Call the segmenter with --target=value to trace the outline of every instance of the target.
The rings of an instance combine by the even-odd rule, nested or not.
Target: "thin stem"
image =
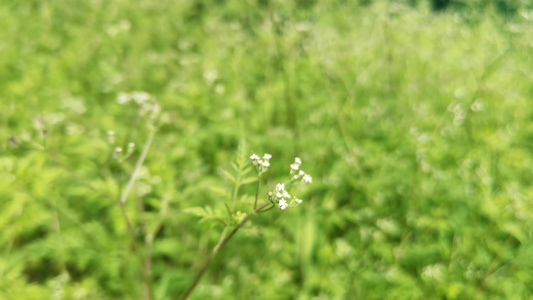
[[[125,189],[124,190],[120,199],[120,204],[125,203],[125,202],[130,191],[138,175],[146,157],[156,132],[156,130],[151,130],[146,143],[139,158],[136,163],[135,168],[133,172]]]
[[[128,232],[136,255],[140,266],[142,270],[142,272],[143,280],[146,286],[150,287],[150,280],[149,276],[146,271],[144,267],[144,262],[143,257],[141,253],[140,248],[135,238],[134,230],[131,222],[126,212],[123,204],[119,203],[118,205],[122,214],[124,220],[125,220],[127,227]],[[148,289],[148,294],[151,295],[149,299],[153,299],[152,295],[152,291],[151,288]]]
[[[153,291],[151,287],[150,273],[151,259],[143,259],[139,246],[135,238],[135,235],[132,223],[127,215],[124,205],[126,199],[137,177],[147,155],[156,132],[156,129],[151,130],[140,156],[136,164],[135,168],[123,193],[119,201],[116,203],[110,195],[96,188],[90,183],[80,177],[73,171],[54,157],[44,149],[44,151],[50,159],[52,161],[63,168],[65,170],[73,177],[90,189],[113,202],[117,204],[125,221],[130,238],[136,255],[142,270],[142,274],[146,289],[145,292],[145,299],[154,299]],[[151,247],[152,241],[150,240],[148,245],[150,249],[146,254],[147,256],[151,256]]]
[[[147,236],[147,227],[142,202],[139,198],[139,203],[141,211],[141,223],[142,221],[145,237],[144,241],[145,253],[144,260],[140,248],[135,237],[135,235],[132,224],[124,208],[124,204],[135,182],[152,144],[156,131],[155,129],[151,129],[140,156],[135,165],[135,169],[134,169],[118,203],[120,209],[128,227],[128,232],[132,241],[133,247],[139,261],[139,265],[141,266],[144,284],[144,299],[149,300],[154,298],[150,276],[151,270],[151,258],[152,238]]]
[[[145,277],[150,278],[151,276],[151,257],[152,243],[153,239],[152,235],[148,233],[148,226],[146,217],[145,208],[141,198],[137,196],[136,198],[138,206],[139,214],[141,221],[142,227],[142,231],[144,235],[144,249],[145,253],[143,265],[143,270],[147,276]],[[150,299],[150,289],[151,291],[150,281],[145,281],[144,286],[143,299],[148,300]]]
[[[259,213],[263,213],[270,210],[276,206],[273,204],[272,205],[272,206],[259,211],[257,212]]]
[[[257,179],[256,192],[254,204],[254,211],[257,207],[257,203],[259,191],[260,181],[260,177],[259,175]]]
[[[122,213],[122,215],[127,225],[128,231],[137,257],[141,268],[144,284],[144,299],[149,300],[154,299],[153,292],[151,285],[150,272],[151,262],[150,258],[151,252],[151,241],[148,242],[145,236],[145,249],[146,251],[144,260],[140,248],[136,240],[132,224],[126,212],[124,206],[125,202],[138,175],[150,148],[156,132],[156,130],[151,130],[140,156],[137,161],[133,172],[124,190],[118,203]]]
[[[268,202],[257,208],[253,212],[249,214],[231,231],[229,235],[219,242],[213,249],[211,254],[197,275],[184,294],[181,298],[183,300],[187,299],[199,282],[207,270],[217,253],[228,243],[238,230],[244,226],[246,222],[250,220],[252,216],[253,216],[272,203]]]

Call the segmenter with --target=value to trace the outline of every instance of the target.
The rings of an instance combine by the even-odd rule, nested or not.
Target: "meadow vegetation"
[[[0,9],[0,299],[179,299],[196,276],[224,232],[228,232],[253,211],[256,189],[251,154],[271,153],[269,170],[261,176],[258,204],[267,201],[267,195],[287,173],[296,156],[314,182],[294,189],[302,204],[286,210],[276,208],[253,216],[217,254],[189,299],[533,299],[533,7],[526,1],[455,1],[446,8],[447,1],[236,1],[139,0],[135,1],[23,1],[3,0]]]

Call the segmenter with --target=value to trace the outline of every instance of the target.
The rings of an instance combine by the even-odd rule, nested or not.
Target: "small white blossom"
[[[308,183],[312,183],[312,177],[310,175],[306,174],[303,176],[303,180]]]
[[[254,153],[250,158],[252,161],[254,165],[256,165],[260,163],[260,159],[259,156],[258,156]]]
[[[288,207],[288,205],[285,199],[281,199],[279,202],[279,204],[278,204],[281,209],[284,210]]]
[[[107,139],[110,144],[114,144],[116,140],[116,136],[114,131],[108,131],[107,135]]]
[[[302,200],[296,197],[291,198],[291,196],[285,188],[285,183],[278,183],[273,191],[268,192],[267,195],[268,200],[273,204],[280,207],[281,210],[284,210],[288,207],[293,207],[297,206],[303,202]],[[290,174],[291,175],[290,180],[285,182],[289,184],[300,181],[304,181],[308,183],[312,183],[312,177],[304,172],[305,171],[299,169],[302,162],[300,158],[296,157],[294,163],[290,165],[291,169]],[[259,166],[256,165],[256,170],[263,168],[262,161],[255,154],[250,158],[253,160],[259,162]],[[264,163],[268,166],[269,165],[268,160],[271,157],[268,153],[263,156]]]
[[[120,104],[124,104],[130,101],[131,99],[130,95],[125,93],[120,93],[117,98],[117,102]]]
[[[270,154],[264,154],[263,159],[261,159],[258,155],[254,154],[250,156],[250,158],[255,167],[256,173],[260,176],[267,171],[270,164],[268,160],[272,157],[271,156]]]
[[[131,98],[133,98],[133,100],[139,104],[141,104],[145,102],[151,98],[151,97],[148,93],[144,92],[140,92],[136,91],[138,92],[132,92],[131,94]]]
[[[204,72],[204,77],[207,83],[210,84],[211,84],[217,80],[219,76],[218,75],[218,71],[216,70],[208,70]]]

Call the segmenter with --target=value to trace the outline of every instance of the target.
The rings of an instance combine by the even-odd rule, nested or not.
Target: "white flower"
[[[265,153],[263,157],[264,160],[269,160],[272,156],[270,154],[266,153]]]
[[[141,104],[145,102],[151,98],[149,94],[145,92],[140,92],[136,91],[138,92],[132,92],[131,94],[131,98],[133,98],[133,100],[139,104]]]
[[[218,71],[216,70],[206,70],[208,71],[204,72],[204,78],[205,78],[207,83],[210,84],[217,80],[218,76]]]
[[[285,189],[282,193],[282,197],[285,198],[290,198],[290,195]]]
[[[117,98],[117,102],[120,104],[124,104],[130,101],[131,99],[130,95],[125,93],[120,93]]]
[[[300,158],[299,157],[295,157],[295,163],[299,165],[303,163],[302,162]]]
[[[312,183],[312,177],[310,175],[306,174],[303,176],[303,180],[308,183]]]
[[[296,170],[295,171],[299,169],[299,165],[297,164],[291,164],[290,166],[292,170]]]
[[[263,161],[262,164],[264,167],[269,167],[270,165],[271,164],[267,161]]]
[[[254,153],[250,158],[252,161],[254,165],[260,164],[261,162],[260,158]]]
[[[285,210],[286,209],[288,205],[285,199],[281,199],[278,204],[282,210]]]
[[[278,183],[276,186],[276,191],[284,191],[285,187],[284,189],[284,184]]]
[[[299,173],[299,175],[305,175],[305,172],[302,170],[300,170]]]

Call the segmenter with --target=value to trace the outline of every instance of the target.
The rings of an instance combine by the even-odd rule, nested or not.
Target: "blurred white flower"
[[[281,199],[279,202],[279,207],[283,210],[285,210],[286,209],[288,205],[285,199]]]
[[[271,158],[271,154],[264,154],[263,159],[263,160],[257,155],[254,153],[250,158],[255,167],[256,173],[260,176],[267,171],[270,164],[268,160]]]
[[[254,164],[256,164],[255,162],[258,161],[260,159],[259,156],[254,153],[251,157],[250,155],[250,158],[253,162],[254,160]]]
[[[120,104],[124,104],[132,100],[129,94],[125,93],[119,93],[118,97],[117,98],[117,102]]]
[[[276,186],[275,190],[268,193],[268,199],[274,204],[275,204],[280,207],[280,209],[284,210],[288,207],[294,207],[302,203],[302,200],[295,197],[288,203],[287,202],[291,197],[291,196],[285,189],[285,184],[279,183]]]
[[[306,174],[303,176],[303,180],[308,183],[312,183],[312,177],[310,175]]]
[[[149,93],[136,91],[131,93],[131,98],[136,102],[139,104],[142,104],[150,99],[152,97],[148,94]]]
[[[208,84],[212,84],[214,82],[218,79],[218,71],[216,70],[209,70],[205,72],[204,73],[204,77],[206,81]]]

